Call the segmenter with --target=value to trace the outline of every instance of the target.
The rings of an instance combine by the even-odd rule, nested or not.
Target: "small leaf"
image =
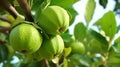
[[[67,47],[69,48],[64,48],[64,56],[66,57],[70,55],[72,49],[70,48],[72,47]]]
[[[84,41],[84,39],[86,36],[87,31],[86,33],[87,29],[84,25],[83,23],[79,23],[75,25],[74,32],[75,39],[79,40],[80,41]]]
[[[117,31],[117,29],[115,17],[114,13],[111,11],[107,12],[106,14],[103,14],[105,15],[94,24],[97,25],[101,28],[100,29],[104,31],[106,35],[110,37],[110,41],[112,39]]]
[[[61,34],[61,36],[64,41],[65,42],[69,42],[70,40],[72,35],[71,35],[68,33],[65,33]]]
[[[99,0],[100,5],[102,5],[105,9],[108,2],[108,0]]]
[[[93,0],[88,0],[86,7],[85,14],[85,19],[88,24],[91,20],[93,16],[96,5],[95,1]]]
[[[72,25],[75,19],[76,15],[78,15],[77,11],[71,6],[72,7],[64,8],[67,10],[70,17],[70,24],[68,25]]]

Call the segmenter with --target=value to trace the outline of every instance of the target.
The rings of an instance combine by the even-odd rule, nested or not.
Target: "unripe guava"
[[[35,27],[29,24],[21,24],[13,28],[11,32],[10,31],[9,41],[10,39],[10,44],[13,48],[15,50],[24,54],[30,54],[38,50],[40,47],[42,43],[42,36],[41,35]]]
[[[84,54],[85,52],[85,47],[83,43],[79,42],[75,42],[77,41],[73,42],[70,44],[70,46],[72,49],[71,53],[73,53]]]
[[[29,55],[27,55],[28,58],[32,60],[37,62],[42,60],[43,58],[40,48],[41,48],[40,46],[39,50],[38,50],[35,52]]]
[[[57,6],[49,6],[43,10],[41,14],[40,19],[38,21],[40,22],[38,23],[41,28],[48,34],[53,35],[60,34],[64,33],[67,29],[69,25],[69,15],[66,10],[61,7]]]
[[[57,56],[59,56],[63,51],[64,47],[64,43],[62,38],[60,37],[62,36],[56,35],[55,36],[51,36],[49,39],[45,39],[43,42],[41,47],[40,48],[40,52],[42,56],[46,59],[50,60],[56,57]]]

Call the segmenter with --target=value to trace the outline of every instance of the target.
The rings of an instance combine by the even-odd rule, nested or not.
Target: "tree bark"
[[[16,17],[20,15],[19,14],[15,9],[8,1],[9,0],[0,0],[0,6],[7,11],[15,18],[18,18]]]
[[[17,0],[25,16],[25,19],[28,21],[33,22],[34,21],[31,14],[30,10],[30,6],[28,5],[27,0]]]

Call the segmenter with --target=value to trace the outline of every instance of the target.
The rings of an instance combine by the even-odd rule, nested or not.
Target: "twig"
[[[16,17],[19,16],[19,14],[15,9],[8,1],[9,0],[0,0],[0,6],[4,8],[3,9],[7,10],[14,18],[18,18]]]
[[[34,21],[31,14],[30,10],[30,6],[28,5],[27,0],[17,0],[24,14],[27,21],[33,22]]]
[[[13,28],[9,27],[0,27],[0,32],[6,33],[4,32],[9,31]]]
[[[50,67],[49,64],[48,60],[46,59],[44,59],[43,62],[45,65],[45,67]]]
[[[6,18],[0,16],[0,20],[5,21],[9,23],[11,23],[11,21]]]

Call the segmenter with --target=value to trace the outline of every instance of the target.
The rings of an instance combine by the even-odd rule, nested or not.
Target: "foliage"
[[[117,23],[115,17],[115,16],[120,14],[119,10],[120,6],[120,4],[119,0],[115,0],[116,4],[115,5],[114,11],[109,11],[105,13],[102,17],[89,27],[91,21],[93,17],[96,6],[96,4],[95,0],[88,0],[86,5],[84,17],[85,17],[86,22],[80,21],[74,26],[74,29],[73,34],[70,34],[71,29],[70,31],[69,27],[63,34],[60,34],[64,42],[64,50],[62,54],[58,57],[53,58],[55,59],[50,60],[42,59],[44,60],[35,61],[28,58],[24,55],[20,53],[15,51],[9,44],[9,34],[12,28],[15,28],[13,27],[22,23],[20,22],[26,21],[30,24],[34,25],[39,31],[43,31],[42,33],[43,39],[48,38],[49,38],[45,31],[36,25],[39,22],[41,13],[45,8],[52,5],[56,5],[61,7],[65,9],[69,14],[70,18],[70,22],[69,26],[71,26],[74,22],[75,19],[78,14],[74,8],[73,9],[73,4],[77,3],[79,0],[54,0],[27,0],[27,7],[25,5],[22,8],[19,1],[23,2],[24,0],[9,0],[9,3],[6,4],[12,4],[13,8],[20,14],[18,15],[13,9],[8,10],[2,2],[5,1],[5,2],[8,0],[0,0],[0,65],[3,67],[119,67],[120,63],[120,36],[116,38],[116,33],[117,35],[120,29],[120,25],[117,25]],[[82,53],[72,52],[72,47],[70,47],[70,44],[74,42],[78,42],[82,43],[85,48],[84,53]],[[99,0],[99,4],[105,8],[106,8],[107,4],[110,1],[108,0]],[[30,15],[33,19],[34,20],[28,19],[27,18],[27,17],[30,18]],[[16,59],[17,57],[18,61],[14,62]],[[93,27],[97,28],[95,29],[91,28]],[[25,9],[28,8],[28,11]],[[13,13],[10,12],[13,10]],[[85,22],[86,24],[86,25],[84,24]],[[29,8],[28,6],[29,4]]]

